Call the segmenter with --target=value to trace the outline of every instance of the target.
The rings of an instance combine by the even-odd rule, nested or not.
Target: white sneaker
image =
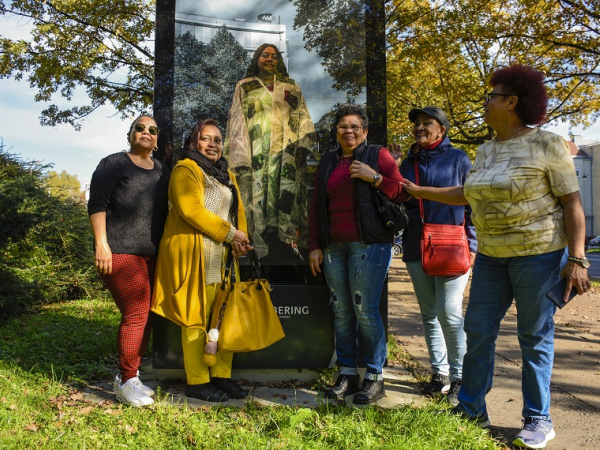
[[[152,404],[154,400],[143,392],[140,386],[143,386],[137,377],[135,377],[122,384],[119,384],[116,394],[117,399],[124,404],[136,407],[145,406]]]
[[[144,394],[150,397],[154,397],[156,395],[154,390],[147,386],[143,384],[139,378],[139,370],[138,372],[138,376],[130,380],[136,380],[132,382],[140,385],[140,388]],[[114,387],[114,392],[118,392],[119,386],[121,383],[121,376],[119,372],[115,377],[113,385]]]

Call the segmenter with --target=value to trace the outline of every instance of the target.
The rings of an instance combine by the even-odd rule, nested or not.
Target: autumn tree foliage
[[[493,136],[493,132],[482,120],[484,94],[490,90],[488,83],[489,75],[499,67],[515,63],[530,64],[545,73],[551,99],[546,122],[565,122],[571,125],[589,125],[597,119],[600,109],[600,45],[600,2],[589,0],[449,0],[444,1],[414,0],[395,0],[387,2],[388,14],[388,106],[389,128],[392,140],[410,142],[410,123],[407,117],[408,111],[414,107],[437,105],[449,114],[453,127],[449,135],[455,143],[472,148]]]
[[[45,178],[45,188],[48,194],[63,199],[68,199],[80,202],[84,202],[85,198],[84,194],[81,190],[81,184],[77,177],[68,173],[64,169],[59,173],[53,170],[49,170]]]

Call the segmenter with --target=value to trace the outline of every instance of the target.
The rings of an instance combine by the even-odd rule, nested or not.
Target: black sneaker
[[[462,381],[461,379],[457,379],[459,380],[452,381],[446,398],[448,402],[455,406],[459,405],[458,399],[458,395]]]
[[[357,393],[360,389],[360,375],[344,375],[340,374],[337,379],[334,385],[328,389],[324,393],[324,397],[332,399],[337,399],[338,397]]]
[[[237,383],[230,378],[221,378],[215,377],[211,379],[211,384],[222,391],[226,392],[230,398],[237,399],[245,398],[248,394],[248,391],[239,386]]]
[[[200,399],[201,400],[211,402],[223,402],[229,400],[229,394],[218,388],[214,386],[209,382],[209,383],[200,384],[196,385],[187,385],[186,390],[186,396],[192,398]]]
[[[422,389],[422,393],[427,396],[431,396],[435,394],[440,393],[444,394],[449,392],[451,385],[449,377],[445,375],[437,374],[433,374],[430,381],[424,385]]]
[[[448,412],[452,415],[456,415],[468,420],[483,429],[490,427],[491,423],[487,411],[477,416],[472,416],[465,413],[461,411],[456,407]]]
[[[378,380],[364,379],[361,387],[358,393],[355,394],[353,398],[353,403],[363,405],[373,403],[385,396],[384,381],[382,380]]]

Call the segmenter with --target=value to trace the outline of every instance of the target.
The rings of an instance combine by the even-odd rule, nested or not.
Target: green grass
[[[119,314],[111,301],[105,299],[48,305],[37,312],[8,322],[0,330],[0,449],[181,449],[193,448],[212,449],[450,449],[496,449],[501,447],[485,431],[445,413],[446,405],[432,403],[425,407],[407,407],[387,409],[376,407],[356,409],[323,405],[314,410],[282,406],[264,407],[249,402],[242,408],[220,406],[196,408],[161,401],[147,408],[130,408],[111,401],[92,403],[86,400],[78,390],[83,384],[110,379],[115,372],[115,337]],[[159,399],[166,395],[159,390]],[[399,349],[393,346],[394,355]]]

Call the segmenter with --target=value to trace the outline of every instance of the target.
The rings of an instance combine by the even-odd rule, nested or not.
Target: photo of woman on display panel
[[[241,196],[247,211],[249,235],[257,252],[263,263],[296,264],[303,262],[307,244],[308,225],[307,208],[307,156],[311,153],[316,156],[316,138],[315,129],[300,87],[289,76],[281,54],[274,44],[265,43],[257,49],[245,77],[237,84],[229,114],[224,152],[239,179]]]
[[[176,57],[176,72],[181,74],[176,85],[175,121],[178,129],[187,129],[187,123],[206,110],[226,129],[224,151],[239,182],[243,200],[248,216],[248,231],[263,265],[270,266],[295,266],[294,274],[304,280],[302,267],[307,268],[308,226],[307,217],[319,155],[336,147],[335,131],[331,134],[332,120],[338,105],[349,102],[366,105],[365,76],[365,22],[363,1],[351,0],[352,8],[331,6],[328,11],[341,23],[348,23],[347,27],[337,31],[327,27],[322,16],[313,14],[310,2],[281,0],[262,1],[223,0],[217,3],[201,3],[190,0],[177,0],[175,16]],[[308,37],[304,32],[313,27],[320,30]],[[329,50],[332,48],[352,50],[347,54]],[[243,63],[241,51],[246,51],[249,63]],[[199,87],[190,93],[190,85]],[[188,64],[197,60],[196,68]]]

